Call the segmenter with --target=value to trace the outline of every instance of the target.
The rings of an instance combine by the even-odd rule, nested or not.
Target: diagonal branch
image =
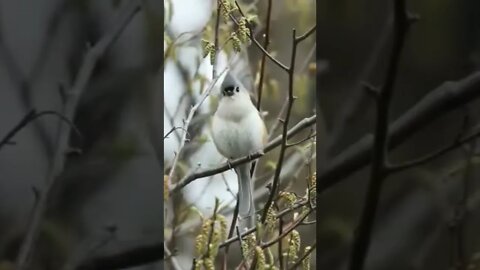
[[[4,41],[3,33],[0,32],[0,57],[4,59],[4,64],[10,78],[13,82],[18,91],[19,97],[21,104],[26,111],[33,107],[33,101],[31,95],[33,84],[42,70],[43,67],[46,62],[45,60],[49,53],[56,33],[69,7],[69,1],[64,1],[62,0],[57,3],[48,21],[45,36],[39,47],[39,52],[33,62],[32,67],[29,73],[25,75],[15,60],[13,53]],[[33,122],[32,125],[34,129],[33,130],[39,138],[41,142],[41,147],[48,159],[50,159],[53,154],[53,143],[50,139],[47,132],[44,127],[37,122]]]
[[[67,93],[67,97],[64,116],[71,122],[74,117],[79,99],[86,88],[96,66],[97,61],[104,55],[107,50],[117,39],[124,29],[140,9],[140,3],[137,1],[132,1],[122,10],[119,18],[112,31],[108,33],[93,47],[88,51],[80,68],[71,89]],[[35,211],[32,222],[30,223],[25,237],[23,241],[16,261],[17,269],[22,270],[26,269],[32,252],[35,246],[36,241],[43,218],[47,208],[48,197],[51,191],[56,184],[57,178],[62,171],[65,163],[65,153],[68,148],[68,141],[70,137],[71,127],[63,123],[60,123],[59,136],[57,143],[52,166],[49,171],[46,181],[46,186],[44,190],[40,192],[38,206]]]
[[[367,99],[367,94],[364,90],[361,84],[362,80],[367,80],[376,66],[380,57],[386,46],[389,36],[392,31],[393,22],[390,18],[386,23],[374,45],[372,50],[365,64],[361,69],[360,73],[354,81],[354,87],[348,93],[348,99],[339,110],[333,122],[333,126],[326,144],[326,148],[330,156],[333,153],[334,149],[342,138],[347,127],[354,122],[355,116],[359,115],[360,110]]]
[[[444,115],[480,98],[480,72],[475,72],[466,77],[456,81],[449,81],[444,83],[429,93],[420,101],[389,126],[389,138],[388,149],[394,149],[404,142],[411,136],[435,120]],[[373,145],[373,135],[369,134],[360,139],[350,147],[338,155],[326,166],[324,170],[318,173],[318,191],[323,192],[344,180],[353,173],[369,164]]]
[[[117,248],[99,255],[94,256],[83,261],[76,268],[76,270],[107,270],[122,269],[151,263],[162,260],[165,251],[164,246],[164,242],[154,239],[151,239],[140,242],[133,243],[121,248]],[[257,231],[255,227],[240,234],[241,235],[232,237],[233,233],[231,233],[230,237],[222,243],[218,247],[228,249],[229,245],[233,243],[241,240],[240,238]],[[302,207],[309,205],[309,200],[304,200],[297,203],[291,207],[283,210],[276,214],[275,218],[280,218]],[[301,223],[308,215],[307,214],[294,222],[293,226],[288,228],[290,231]],[[310,213],[317,209],[314,207],[307,212]],[[267,242],[263,245],[269,245],[274,243]]]
[[[64,116],[57,112],[53,111],[43,111],[38,113],[34,110],[32,110],[24,116],[19,123],[8,132],[0,141],[0,150],[7,144],[11,143],[11,139],[21,130],[27,126],[28,124],[41,117],[47,115],[52,115],[57,116],[60,120],[65,122],[67,124],[74,130],[77,135],[81,136],[80,132],[72,122]]]
[[[463,138],[459,139],[448,145],[443,148],[419,158],[399,164],[387,166],[389,167],[387,169],[389,174],[404,170],[425,164],[439,157],[444,155],[449,152],[467,143],[471,142],[480,137],[480,129],[474,133]]]
[[[182,129],[183,130],[182,135],[180,140],[180,144],[171,167],[171,169],[168,176],[169,181],[169,183],[174,175],[175,169],[179,159],[182,150],[187,140],[187,131],[191,121],[192,120],[194,115],[198,108],[202,105],[204,101],[210,94],[210,93],[216,84],[218,80],[227,70],[227,68],[225,68],[211,83],[208,89],[204,92],[200,98],[200,99],[191,109],[188,115],[186,120],[184,122]]]
[[[258,88],[258,92],[257,109],[259,111],[261,111],[261,103],[262,99],[263,83],[265,74],[266,54],[262,54],[261,60],[260,73]],[[270,27],[272,8],[272,0],[268,0],[266,26],[264,37],[264,42],[263,47],[268,53],[268,47],[270,43]]]
[[[287,103],[285,117],[283,121],[282,142],[279,155],[273,180],[272,188],[264,208],[263,214],[261,219],[262,223],[265,223],[269,209],[271,206],[277,194],[280,182],[280,176],[283,165],[284,158],[286,150],[288,146],[287,141],[288,126],[294,101],[296,98],[293,94],[293,89],[295,69],[295,62],[296,58],[297,46],[304,40],[314,33],[316,29],[316,24],[304,34],[298,37],[296,35],[296,31],[297,30],[293,29],[292,34],[292,46],[291,55],[290,66],[287,71],[288,75],[288,90]]]
[[[247,22],[247,25],[250,31],[249,31],[248,35],[253,43],[274,63],[279,67],[285,71],[288,71],[289,68],[274,57],[261,45],[255,37],[253,33],[251,25]],[[245,17],[245,14],[236,0],[235,3],[238,10],[243,17]],[[238,20],[231,14],[230,13],[230,17],[234,23],[238,26],[239,24]]]

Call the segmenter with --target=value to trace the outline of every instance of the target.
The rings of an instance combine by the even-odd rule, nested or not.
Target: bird
[[[213,116],[212,123],[212,139],[219,153],[229,161],[257,153],[263,154],[263,150],[267,142],[267,131],[265,123],[257,109],[252,102],[249,92],[240,81],[231,72],[227,72],[223,81],[220,87],[218,106]],[[253,194],[253,184],[251,178],[251,161],[237,166],[234,169],[237,175],[238,181],[239,228],[243,230],[254,227],[256,223],[256,218]]]

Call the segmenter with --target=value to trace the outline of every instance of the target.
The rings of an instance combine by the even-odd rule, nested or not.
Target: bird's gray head
[[[225,97],[231,97],[243,91],[243,87],[241,83],[229,72],[230,73],[227,73],[223,82],[221,86],[221,94]]]

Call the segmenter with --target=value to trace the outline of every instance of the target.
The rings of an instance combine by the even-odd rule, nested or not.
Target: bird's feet
[[[226,162],[229,169],[233,169],[232,162],[231,164],[230,158],[229,160],[228,158]]]
[[[249,160],[253,160],[255,155],[258,155],[263,156],[265,154],[263,150],[264,149],[260,150],[256,152],[248,154],[247,156]]]

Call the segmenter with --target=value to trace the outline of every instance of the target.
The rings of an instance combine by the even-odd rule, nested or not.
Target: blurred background
[[[163,237],[162,220],[162,172],[161,147],[161,117],[161,50],[162,8],[158,1],[141,1],[141,10],[132,17],[117,39],[99,59],[77,106],[74,122],[81,135],[72,132],[66,155],[66,165],[59,176],[59,184],[49,199],[48,208],[32,257],[31,269],[75,269],[82,261],[107,254],[112,254],[125,247],[135,246],[148,240],[161,241]],[[119,14],[135,1],[127,0],[98,1],[80,0],[12,1],[2,0],[0,7],[0,139],[4,137],[30,110],[62,112],[64,102],[89,49],[119,24]],[[54,115],[45,115],[29,124],[14,136],[9,143],[0,149],[0,269],[11,269],[36,204],[35,191],[45,191],[47,174],[51,165],[57,139],[58,118]],[[161,262],[157,264],[138,269],[159,269]]]
[[[479,157],[479,148],[474,145],[467,145],[427,164],[390,176],[384,184],[365,269],[468,269],[478,269],[478,257],[480,246],[478,235],[479,217],[478,201]],[[378,87],[383,83],[389,53],[391,49],[392,1],[372,0],[346,1],[318,1],[318,20],[317,69],[319,73],[317,82],[319,145],[317,156],[325,161],[319,165],[324,168],[339,154],[372,130],[374,126],[375,104],[360,84],[365,82]],[[446,81],[457,81],[480,69],[480,1],[437,0],[433,1],[406,1],[409,11],[420,16],[420,20],[411,26],[401,57],[391,110],[391,121],[398,119],[403,113],[418,102],[428,93]],[[317,240],[319,244],[317,265],[318,269],[344,269],[348,260],[354,230],[358,223],[365,196],[369,167],[361,169],[319,195]],[[422,156],[451,143],[461,131],[468,114],[467,128],[479,125],[480,101],[474,100],[453,112],[444,114],[409,138],[394,151],[388,154],[392,162],[401,162]],[[465,210],[466,216],[454,214]]]
[[[164,134],[169,134],[164,141],[165,176],[170,175],[178,150],[181,146],[182,128],[169,133],[174,127],[182,127],[192,106],[198,103],[202,95],[214,81],[212,64],[209,53],[203,51],[202,44],[209,42],[214,45],[217,14],[217,0],[164,0],[165,18],[164,48],[165,56],[164,79]],[[165,222],[165,238],[167,251],[177,256],[166,261],[166,269],[189,269],[195,256],[195,239],[200,233],[202,221],[212,217],[216,197],[222,206],[219,214],[225,216],[229,230],[236,201],[235,197],[238,190],[236,173],[230,170],[223,173],[197,179],[177,192],[169,194],[164,214]],[[188,140],[183,147],[172,178],[167,180],[167,185],[174,186],[187,175],[218,167],[226,161],[217,151],[210,136],[210,119],[215,111],[222,77],[220,77],[209,96],[198,109],[188,129]],[[277,59],[289,67],[292,47],[292,29],[296,28],[298,37],[316,24],[315,1],[310,0],[294,1],[277,1],[272,1],[268,51]],[[227,42],[231,33],[236,31],[236,26],[228,16],[226,21],[222,12],[219,23],[219,52],[216,58],[215,70],[218,75],[228,66],[231,70],[251,92],[252,99],[257,105],[261,63],[263,54],[255,44],[243,43],[239,54],[234,51],[232,42]],[[287,150],[282,170],[280,191],[298,194],[299,198],[305,195],[309,180],[316,170],[315,137],[315,125],[311,125],[290,140],[299,144]],[[294,95],[298,97],[294,103],[288,127],[292,127],[303,119],[315,115],[315,62],[316,44],[314,34],[300,44],[297,49],[294,83]],[[272,139],[281,134],[282,126],[278,119],[286,100],[288,88],[288,74],[267,58],[263,79],[261,111]],[[256,208],[260,215],[269,194],[266,184],[271,183],[277,164],[279,152],[278,147],[258,160],[255,175],[255,188]],[[260,44],[264,44],[269,1],[237,1],[244,15],[251,19],[253,34]],[[303,254],[304,248],[314,244],[315,226],[311,223],[298,228],[302,240],[299,255]],[[243,257],[237,242],[229,247],[227,269],[234,269]],[[214,263],[218,268],[222,265],[224,256],[222,250]],[[292,219],[291,215],[285,217],[282,227],[287,228]],[[275,244],[270,250],[278,259],[278,248]],[[243,16],[237,11],[232,13],[238,20]],[[282,252],[287,252],[288,244],[286,239]],[[314,222],[315,214],[311,214],[307,220]],[[311,256],[311,267],[315,268],[315,259]],[[225,1],[234,5],[235,1]]]

